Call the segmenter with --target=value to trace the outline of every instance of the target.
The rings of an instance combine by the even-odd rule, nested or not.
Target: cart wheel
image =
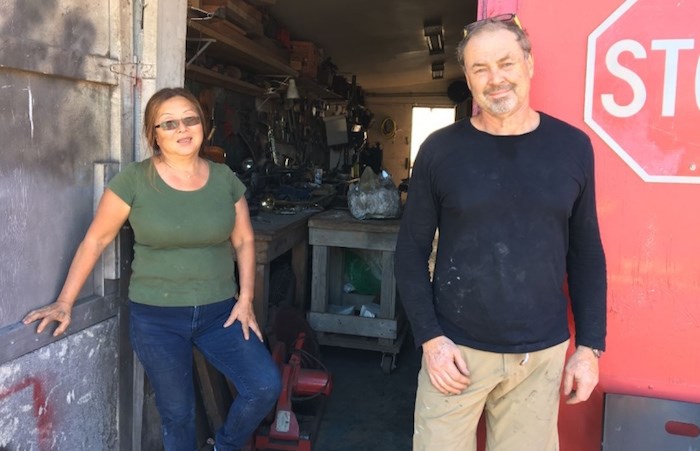
[[[396,368],[395,363],[396,354],[383,354],[381,361],[381,368],[383,373],[387,375],[391,373],[392,370]]]

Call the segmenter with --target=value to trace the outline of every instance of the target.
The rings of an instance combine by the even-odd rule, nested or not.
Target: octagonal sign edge
[[[586,67],[585,94],[584,103],[584,121],[644,182],[679,183],[700,184],[700,171],[697,176],[693,175],[654,174],[649,172],[631,153],[624,149],[624,145],[612,136],[610,130],[606,130],[604,126],[595,119],[594,108],[596,104],[595,92],[596,74],[596,63],[606,65],[606,61],[597,61],[598,40],[602,34],[608,30],[636,4],[641,0],[627,0],[589,34]],[[666,51],[666,70],[665,77],[668,77],[669,59],[675,56],[676,71],[678,67],[678,56],[681,50],[691,49],[695,41],[691,41],[691,46],[677,49],[661,49]],[[634,89],[632,77],[639,77],[625,67],[621,65],[617,70],[628,70],[631,74],[630,79],[622,80],[629,83],[631,88]],[[668,80],[664,77],[663,95],[666,96],[667,84]],[[696,78],[700,77],[700,62],[698,62]],[[700,79],[696,79],[696,91],[698,87]],[[700,110],[700,99],[696,99],[697,104]],[[690,171],[696,171],[694,164]],[[646,94],[644,86],[642,85],[643,94]],[[651,50],[659,50],[653,46]],[[696,93],[696,97],[700,96],[700,93]],[[630,107],[632,103],[624,107]],[[682,41],[687,44],[688,40]],[[640,56],[635,54],[635,58]],[[679,42],[683,40],[674,40]],[[675,97],[671,100],[675,101]]]

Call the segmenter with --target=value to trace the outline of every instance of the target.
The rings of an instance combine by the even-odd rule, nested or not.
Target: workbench
[[[397,308],[397,294],[394,273],[394,255],[400,220],[392,219],[379,219],[357,220],[346,210],[330,210],[314,216],[308,220],[309,243],[313,248],[312,261],[311,308],[307,315],[309,323],[316,333],[320,344],[378,351],[382,353],[381,368],[387,374],[394,368],[396,356],[405,337],[407,327],[402,310]],[[346,305],[354,303],[343,290],[344,263],[343,252],[347,249],[360,249],[381,252],[381,286],[379,296],[379,313],[374,317],[365,317],[354,314],[337,314],[330,311],[330,305]]]
[[[279,213],[263,211],[256,215],[251,217],[255,238],[256,270],[254,301],[255,314],[261,329],[265,329],[268,319],[268,310],[270,294],[270,268],[272,260],[291,250],[292,269],[295,277],[295,305],[303,311],[307,297],[307,277],[308,241],[307,222],[309,218],[318,213],[319,209],[307,209],[294,213]]]

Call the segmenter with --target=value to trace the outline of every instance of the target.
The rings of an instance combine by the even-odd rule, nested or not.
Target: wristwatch
[[[598,350],[600,349],[591,348],[591,350],[595,357],[599,359],[602,356],[603,352],[604,351]]]

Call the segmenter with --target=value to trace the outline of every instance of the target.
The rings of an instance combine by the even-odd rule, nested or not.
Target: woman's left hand
[[[230,327],[236,320],[240,321],[245,341],[248,340],[250,335],[250,330],[252,330],[262,343],[263,337],[259,326],[256,320],[252,302],[247,302],[239,300],[235,304],[226,322],[224,323],[224,327]]]

